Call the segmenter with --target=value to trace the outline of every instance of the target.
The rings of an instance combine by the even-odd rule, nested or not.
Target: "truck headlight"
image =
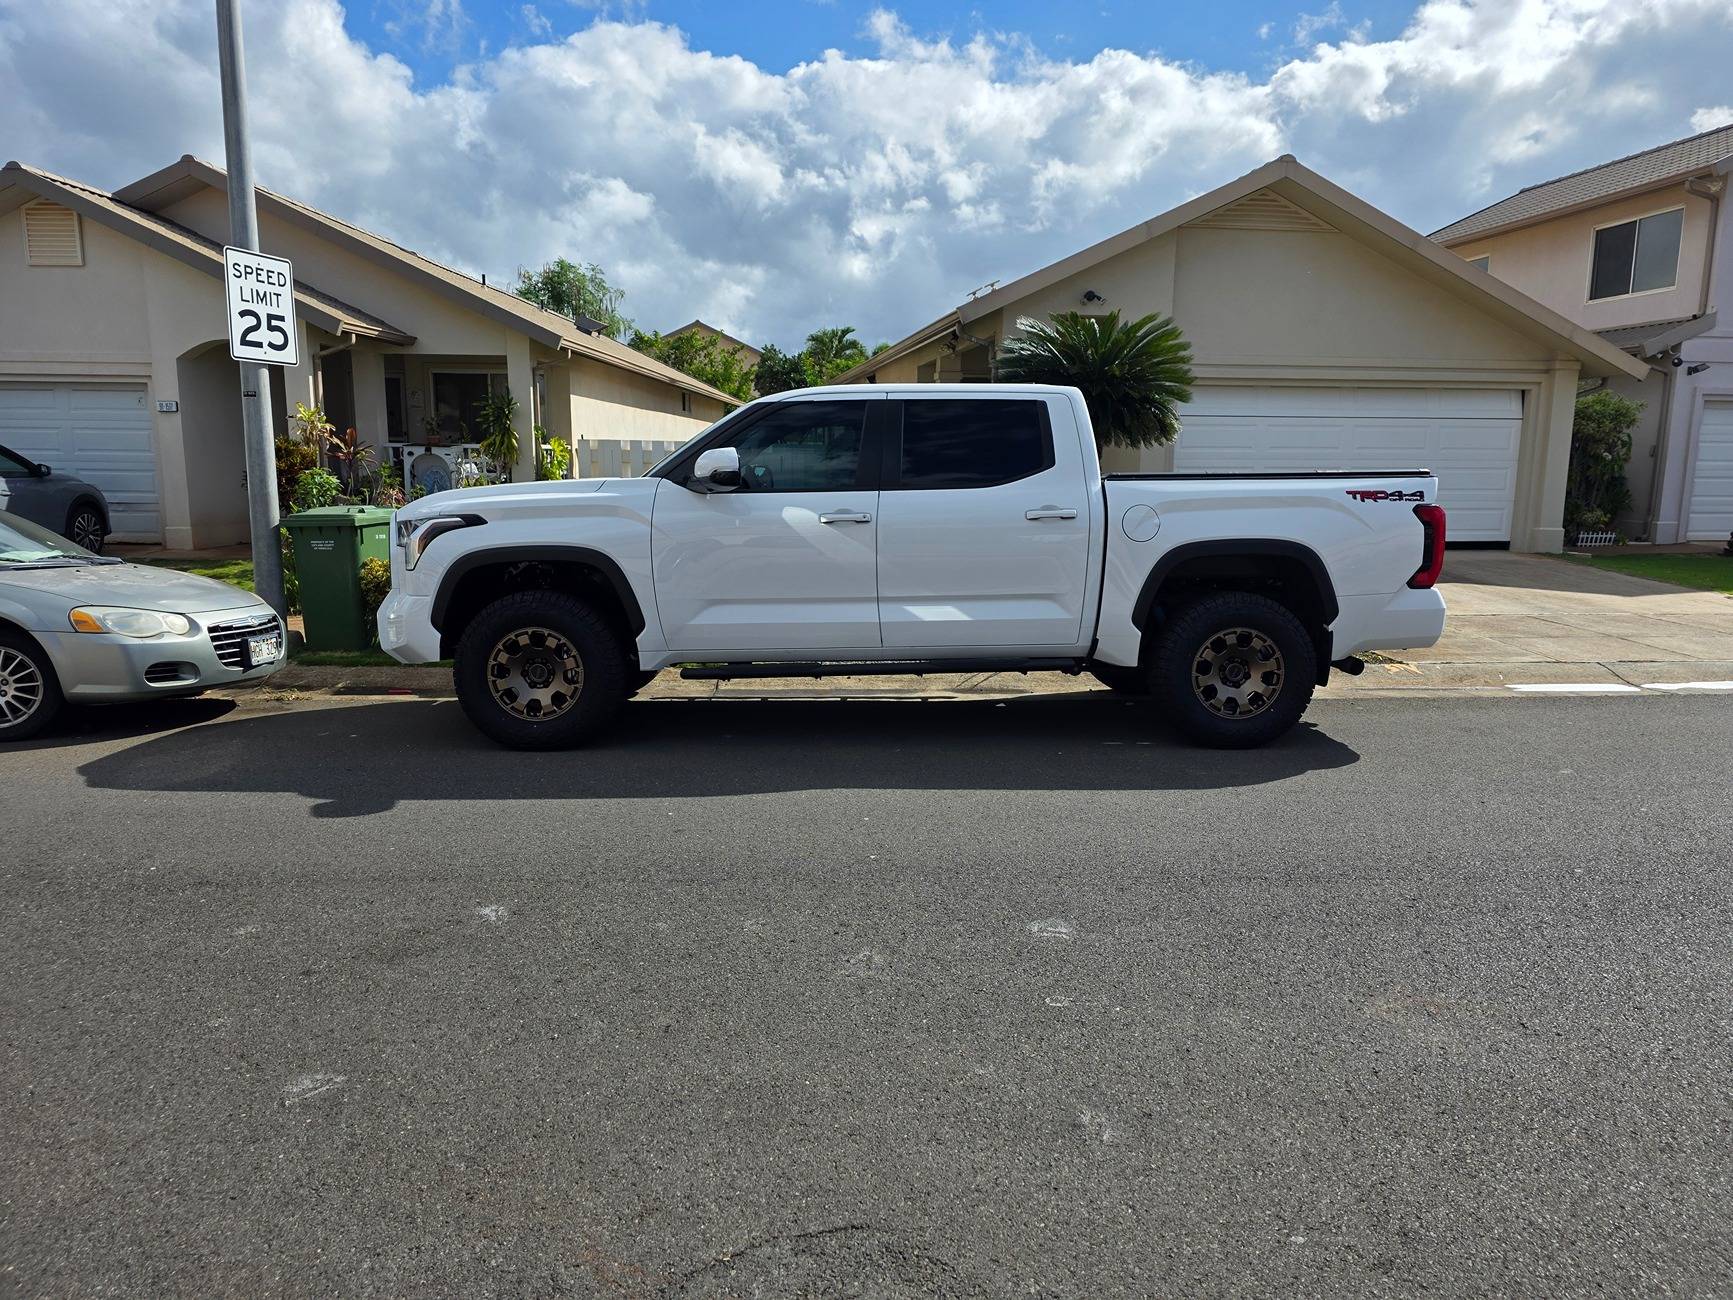
[[[435,516],[417,520],[399,520],[396,525],[398,544],[405,550],[405,569],[413,570],[421,556],[432,541],[446,532],[484,524],[486,520],[476,515],[466,514],[450,516]]]
[[[117,634],[140,639],[147,639],[165,635],[185,635],[193,629],[192,621],[181,614],[142,609],[110,607],[82,607],[72,610],[69,617],[72,626],[77,632]]]

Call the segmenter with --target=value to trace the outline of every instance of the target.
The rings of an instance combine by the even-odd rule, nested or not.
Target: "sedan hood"
[[[239,609],[252,605],[268,608],[256,595],[213,579],[154,566],[96,564],[71,567],[12,568],[0,565],[0,593],[22,590],[64,600],[68,609],[83,605],[106,605],[191,614]]]

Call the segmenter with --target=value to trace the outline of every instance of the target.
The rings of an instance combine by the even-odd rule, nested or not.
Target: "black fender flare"
[[[562,545],[508,545],[470,551],[454,560],[445,570],[434,598],[430,621],[435,628],[443,633],[444,618],[453,595],[464,577],[474,570],[488,565],[544,562],[582,565],[596,570],[608,583],[621,603],[634,638],[643,632],[646,622],[639,600],[624,572],[612,557],[593,548]]]
[[[1133,606],[1131,620],[1140,632],[1144,631],[1151,611],[1167,578],[1182,564],[1194,559],[1267,556],[1299,561],[1311,574],[1320,598],[1323,626],[1328,627],[1337,618],[1339,607],[1333,581],[1319,554],[1306,545],[1288,540],[1247,538],[1206,540],[1182,544],[1164,553],[1151,568]]]

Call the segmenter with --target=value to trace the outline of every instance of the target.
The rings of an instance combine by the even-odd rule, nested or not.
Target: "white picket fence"
[[[642,475],[681,446],[680,442],[669,440],[595,440],[581,438],[574,440],[572,478],[636,477]]]

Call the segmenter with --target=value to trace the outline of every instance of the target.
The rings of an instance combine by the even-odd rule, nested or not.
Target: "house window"
[[[1595,230],[1589,296],[1591,301],[1674,287],[1682,233],[1683,208],[1678,208]]]
[[[505,376],[478,372],[434,372],[431,377],[434,410],[424,434],[428,443],[438,445],[457,445],[480,442],[482,435],[480,408],[491,392],[502,392],[505,388]]]
[[[689,414],[692,412],[692,397],[690,393],[682,390],[680,395],[682,413]]]
[[[1469,264],[1479,270],[1485,272],[1489,272],[1490,259],[1489,255],[1485,255],[1475,258],[1469,259]]]
[[[81,231],[78,214],[65,206],[45,200],[36,200],[23,207],[23,224],[27,265],[43,267],[75,267],[83,265]]]
[[[407,440],[404,416],[404,381],[401,375],[387,374],[384,378],[386,405],[387,438],[391,442],[403,442]]]

